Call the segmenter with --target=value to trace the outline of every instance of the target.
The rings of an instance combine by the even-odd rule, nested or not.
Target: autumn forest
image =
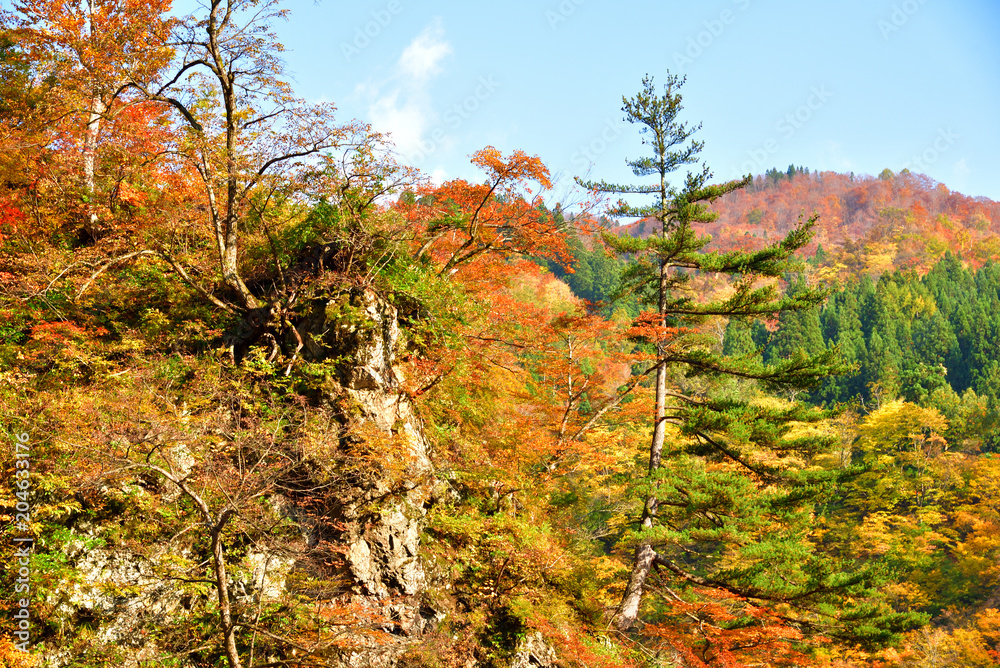
[[[386,133],[296,96],[273,25],[289,11],[276,0],[206,0],[193,15],[177,16],[168,0],[16,0],[0,8],[0,511],[0,666],[12,668],[518,667],[657,667],[988,668],[1000,659],[1000,202],[964,195],[911,170],[854,175],[791,165],[731,181],[718,180],[703,159],[699,122],[683,108],[684,77],[659,70],[622,90],[621,113],[645,153],[628,157],[633,183],[601,181],[602,164],[575,179],[585,203],[558,203],[547,164],[529,151],[479,146],[469,157],[478,179],[436,180],[406,163]]]

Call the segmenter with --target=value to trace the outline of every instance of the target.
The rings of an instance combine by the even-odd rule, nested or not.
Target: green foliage
[[[632,485],[634,529],[625,533],[620,546],[637,555],[615,624],[623,631],[630,628],[653,561],[664,566],[670,582],[704,587],[765,605],[785,605],[807,625],[819,609],[837,620],[827,633],[868,647],[898,641],[900,632],[924,621],[919,615],[895,614],[879,591],[888,578],[880,565],[862,566],[840,558],[811,537],[810,521],[816,504],[831,499],[839,486],[859,471],[816,464],[835,447],[835,438],[814,428],[828,414],[761,396],[759,389],[784,392],[814,387],[843,368],[823,339],[819,307],[830,291],[798,279],[781,295],[776,282],[803,269],[794,253],[809,243],[816,220],[803,221],[783,239],[758,251],[707,252],[710,236],[698,234],[696,226],[716,220],[709,204],[751,183],[749,179],[711,186],[708,167],[688,173],[682,188],[668,184],[669,173],[696,162],[703,145],[690,139],[696,129],[679,122],[681,78],[669,76],[661,96],[647,77],[639,94],[623,103],[626,119],[638,125],[652,155],[627,161],[636,176],[659,178],[649,185],[618,185],[601,182],[582,183],[594,191],[627,197],[612,209],[612,215],[654,219],[655,233],[643,239],[604,233],[605,245],[631,260],[621,274],[621,294],[632,294],[647,311],[632,327],[635,336],[656,347],[648,368],[657,372],[654,430],[646,474]],[[716,296],[694,280],[719,275],[731,278],[729,290]],[[705,334],[706,325],[719,316],[730,318],[723,342]],[[760,385],[733,391],[731,378],[758,381]],[[777,319],[777,331],[770,336],[759,322]],[[652,196],[650,204],[636,205],[628,199],[636,195]]]
[[[343,220],[339,209],[326,199],[320,199],[300,221],[285,227],[280,232],[276,246],[279,251],[278,260],[284,265],[289,265],[308,249],[319,243],[323,243],[331,239],[336,232],[342,227]]]
[[[996,264],[988,263],[975,272],[962,266],[957,257],[949,253],[923,277],[903,272],[883,275],[876,283],[865,278],[850,283],[830,300],[820,315],[824,345],[836,346],[855,370],[841,377],[828,379],[815,398],[827,401],[846,401],[854,396],[865,402],[902,398],[922,405],[955,404],[958,397],[970,392],[985,403],[986,412],[995,416],[998,407],[1000,368],[995,356],[1000,345],[1000,270]],[[992,420],[981,415],[970,423],[979,427],[969,431],[970,419],[960,419],[965,438],[982,439],[988,434]]]
[[[801,351],[810,356],[823,354],[827,349],[821,332],[820,313],[819,307],[807,309],[783,311],[778,318],[778,329],[774,336],[770,338],[765,354],[765,360],[776,361],[789,358]],[[792,284],[787,292],[791,296],[809,289],[802,280]]]
[[[539,262],[568,284],[574,295],[596,305],[603,304],[605,313],[610,313],[614,310],[620,310],[633,317],[638,315],[639,307],[634,298],[628,297],[614,301],[620,292],[620,277],[623,270],[628,266],[626,262],[610,253],[595,240],[591,240],[592,247],[588,249],[579,238],[573,236],[570,241],[569,245],[573,260],[569,271],[560,264],[550,260],[540,260]]]
[[[791,180],[798,176],[808,176],[810,172],[808,168],[797,166],[790,164],[786,170],[782,171],[776,168],[771,168],[766,171],[764,175],[764,179],[768,186],[774,186],[778,184],[784,179]]]

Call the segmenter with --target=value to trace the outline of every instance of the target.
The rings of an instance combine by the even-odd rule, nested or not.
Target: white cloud
[[[440,64],[443,59],[452,52],[450,44],[444,40],[444,29],[440,18],[436,18],[430,25],[407,46],[400,57],[398,65],[403,72],[417,82],[423,82],[442,71]]]
[[[431,79],[443,72],[442,62],[452,51],[451,45],[445,40],[445,32],[440,18],[436,18],[404,49],[395,66],[393,74],[386,80],[381,82],[370,81],[358,86],[355,92],[369,99],[369,117],[377,130],[390,133],[399,153],[411,159],[422,155],[429,143],[427,136],[437,118],[426,86]]]
[[[962,180],[971,175],[972,171],[968,165],[966,158],[961,158],[954,164],[953,168],[955,176],[960,180]]]
[[[428,128],[431,119],[429,106],[424,101],[407,96],[397,88],[377,98],[370,106],[369,115],[376,129],[390,133],[398,151],[407,157],[420,150],[423,136]]]

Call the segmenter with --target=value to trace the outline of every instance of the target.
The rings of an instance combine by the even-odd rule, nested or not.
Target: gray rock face
[[[347,393],[363,413],[361,420],[370,422],[386,435],[391,435],[393,443],[399,450],[402,473],[378,479],[378,474],[387,472],[370,471],[363,485],[352,491],[364,492],[354,499],[354,503],[344,507],[344,517],[350,527],[347,557],[354,575],[364,586],[368,594],[381,597],[401,594],[411,596],[421,592],[425,584],[425,575],[418,556],[420,535],[426,504],[434,494],[434,471],[420,425],[406,397],[373,390],[348,388]],[[380,504],[373,503],[380,498],[386,501]],[[396,478],[396,486],[390,478]]]
[[[297,520],[302,534],[296,547],[314,546],[319,538],[333,542],[351,589],[337,597],[371,613],[389,637],[374,639],[362,633],[352,648],[339,658],[342,666],[353,668],[396,668],[405,652],[419,642],[422,634],[442,620],[445,613],[428,608],[424,594],[429,582],[420,558],[420,539],[428,506],[443,496],[445,487],[437,479],[420,417],[401,386],[404,381],[396,357],[403,343],[396,309],[372,292],[355,292],[316,304],[298,328],[303,357],[330,369],[329,377],[319,384],[320,399],[331,407],[341,433],[317,459],[317,470],[330,472],[330,482],[337,485],[334,505],[324,509],[324,515],[296,518],[292,499],[276,494],[268,500],[276,519],[283,515]],[[69,555],[80,580],[66,590],[57,605],[58,615],[69,623],[83,611],[100,620],[98,640],[130,650],[130,666],[156,660],[158,648],[141,633],[145,624],[182,617],[190,604],[173,584],[158,578],[157,555],[145,559],[121,549],[83,551]],[[236,603],[249,605],[259,598],[277,600],[286,594],[296,569],[295,550],[273,552],[261,547],[245,553],[232,573],[231,592]],[[557,654],[538,632],[523,638],[510,665],[514,668],[557,666]],[[74,658],[55,649],[42,660],[43,668],[63,668]],[[184,448],[173,454],[185,472],[195,466],[195,457]],[[173,500],[177,495],[160,494],[163,501]],[[111,588],[127,595],[109,594]]]
[[[418,554],[426,507],[435,495],[436,481],[421,421],[400,385],[403,379],[395,361],[402,340],[396,309],[373,293],[354,291],[317,304],[298,326],[302,356],[311,362],[326,362],[332,373],[323,384],[321,400],[333,407],[342,428],[338,452],[343,464],[324,462],[324,470],[337,465],[337,503],[320,521],[326,526],[324,538],[334,538],[354,585],[346,597],[386,621],[384,626],[399,642],[356,652],[344,659],[346,665],[394,665],[398,656],[437,616],[420,606],[427,579]],[[81,615],[98,621],[97,642],[131,649],[135,658],[154,658],[157,649],[141,631],[145,626],[185,615],[180,589],[160,577],[159,554],[142,556],[123,550],[85,549],[81,547],[69,556],[78,577],[64,588],[55,604],[57,617],[69,624]],[[251,550],[231,572],[230,590],[236,604],[260,597],[276,600],[286,593],[288,575],[296,569],[295,561],[277,553]],[[195,456],[182,444],[171,452],[183,475],[195,465]],[[41,661],[46,668],[60,668],[73,658],[53,648]],[[165,484],[160,491],[161,500],[170,503],[181,497],[175,485]],[[276,517],[288,513],[284,499],[277,495],[270,500]],[[302,524],[305,545],[313,528]]]
[[[135,650],[123,668],[138,667],[140,661],[156,658],[156,648],[141,631],[144,624],[157,625],[183,612],[181,595],[172,584],[161,579],[150,560],[121,549],[86,548],[84,543],[89,534],[82,532],[80,540],[71,541],[64,552],[75,564],[76,577],[45,602],[53,607],[52,619],[61,625],[72,624],[74,619],[84,616],[99,622],[92,642]],[[60,668],[71,663],[73,657],[69,652],[55,650],[41,655],[41,668]],[[135,592],[131,595],[122,595],[115,590]]]
[[[402,374],[395,361],[402,344],[397,309],[370,291],[347,293],[313,306],[312,313],[298,327],[308,359],[333,361],[333,372],[323,386],[324,401],[337,407],[343,424],[342,450],[351,483],[342,490],[340,505],[331,511],[328,521],[346,528],[338,541],[346,547],[345,558],[359,595],[374,600],[416,597],[426,588],[426,578],[419,556],[419,540],[427,505],[436,496],[437,484],[423,427],[407,395],[401,391]],[[397,627],[405,634],[418,632],[423,625],[420,615],[394,611]]]
[[[334,373],[323,383],[323,401],[336,408],[343,426],[340,449],[348,484],[338,490],[339,503],[323,520],[343,529],[335,541],[344,547],[346,567],[355,584],[351,599],[385,620],[380,626],[397,639],[387,644],[384,638],[370,644],[362,637],[361,646],[341,659],[345,666],[383,666],[390,668],[425,629],[438,621],[438,614],[421,607],[420,595],[428,583],[418,550],[427,506],[437,496],[438,485],[421,421],[401,386],[403,378],[395,360],[402,343],[396,308],[370,292],[346,294],[314,307],[311,315],[298,328],[307,357],[315,361],[334,361]]]
[[[511,664],[511,668],[529,668],[538,667],[547,668],[557,665],[558,657],[555,651],[545,640],[540,632],[535,632],[525,637],[519,645],[514,658]]]
[[[391,393],[400,380],[394,367],[397,348],[400,342],[400,332],[397,309],[370,291],[344,292],[329,299],[315,301],[310,313],[295,327],[304,347],[303,355],[312,361],[337,360],[338,381],[343,387],[355,390],[367,390],[379,393]]]

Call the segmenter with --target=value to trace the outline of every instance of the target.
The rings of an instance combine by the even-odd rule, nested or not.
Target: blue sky
[[[1000,0],[717,0],[705,1],[511,0],[501,3],[399,0],[323,1],[289,3],[290,20],[276,28],[288,49],[285,59],[301,97],[336,102],[342,118],[359,118],[393,134],[400,155],[435,178],[479,178],[467,156],[486,145],[540,155],[558,181],[552,200],[578,201],[571,179],[577,175],[626,182],[634,180],[623,161],[642,153],[636,129],[622,122],[621,97],[635,95],[646,72],[661,79],[668,71],[689,77],[684,90],[685,120],[703,123],[704,158],[720,181],[793,163],[814,169],[871,174],[908,167],[965,194],[1000,199]]]

